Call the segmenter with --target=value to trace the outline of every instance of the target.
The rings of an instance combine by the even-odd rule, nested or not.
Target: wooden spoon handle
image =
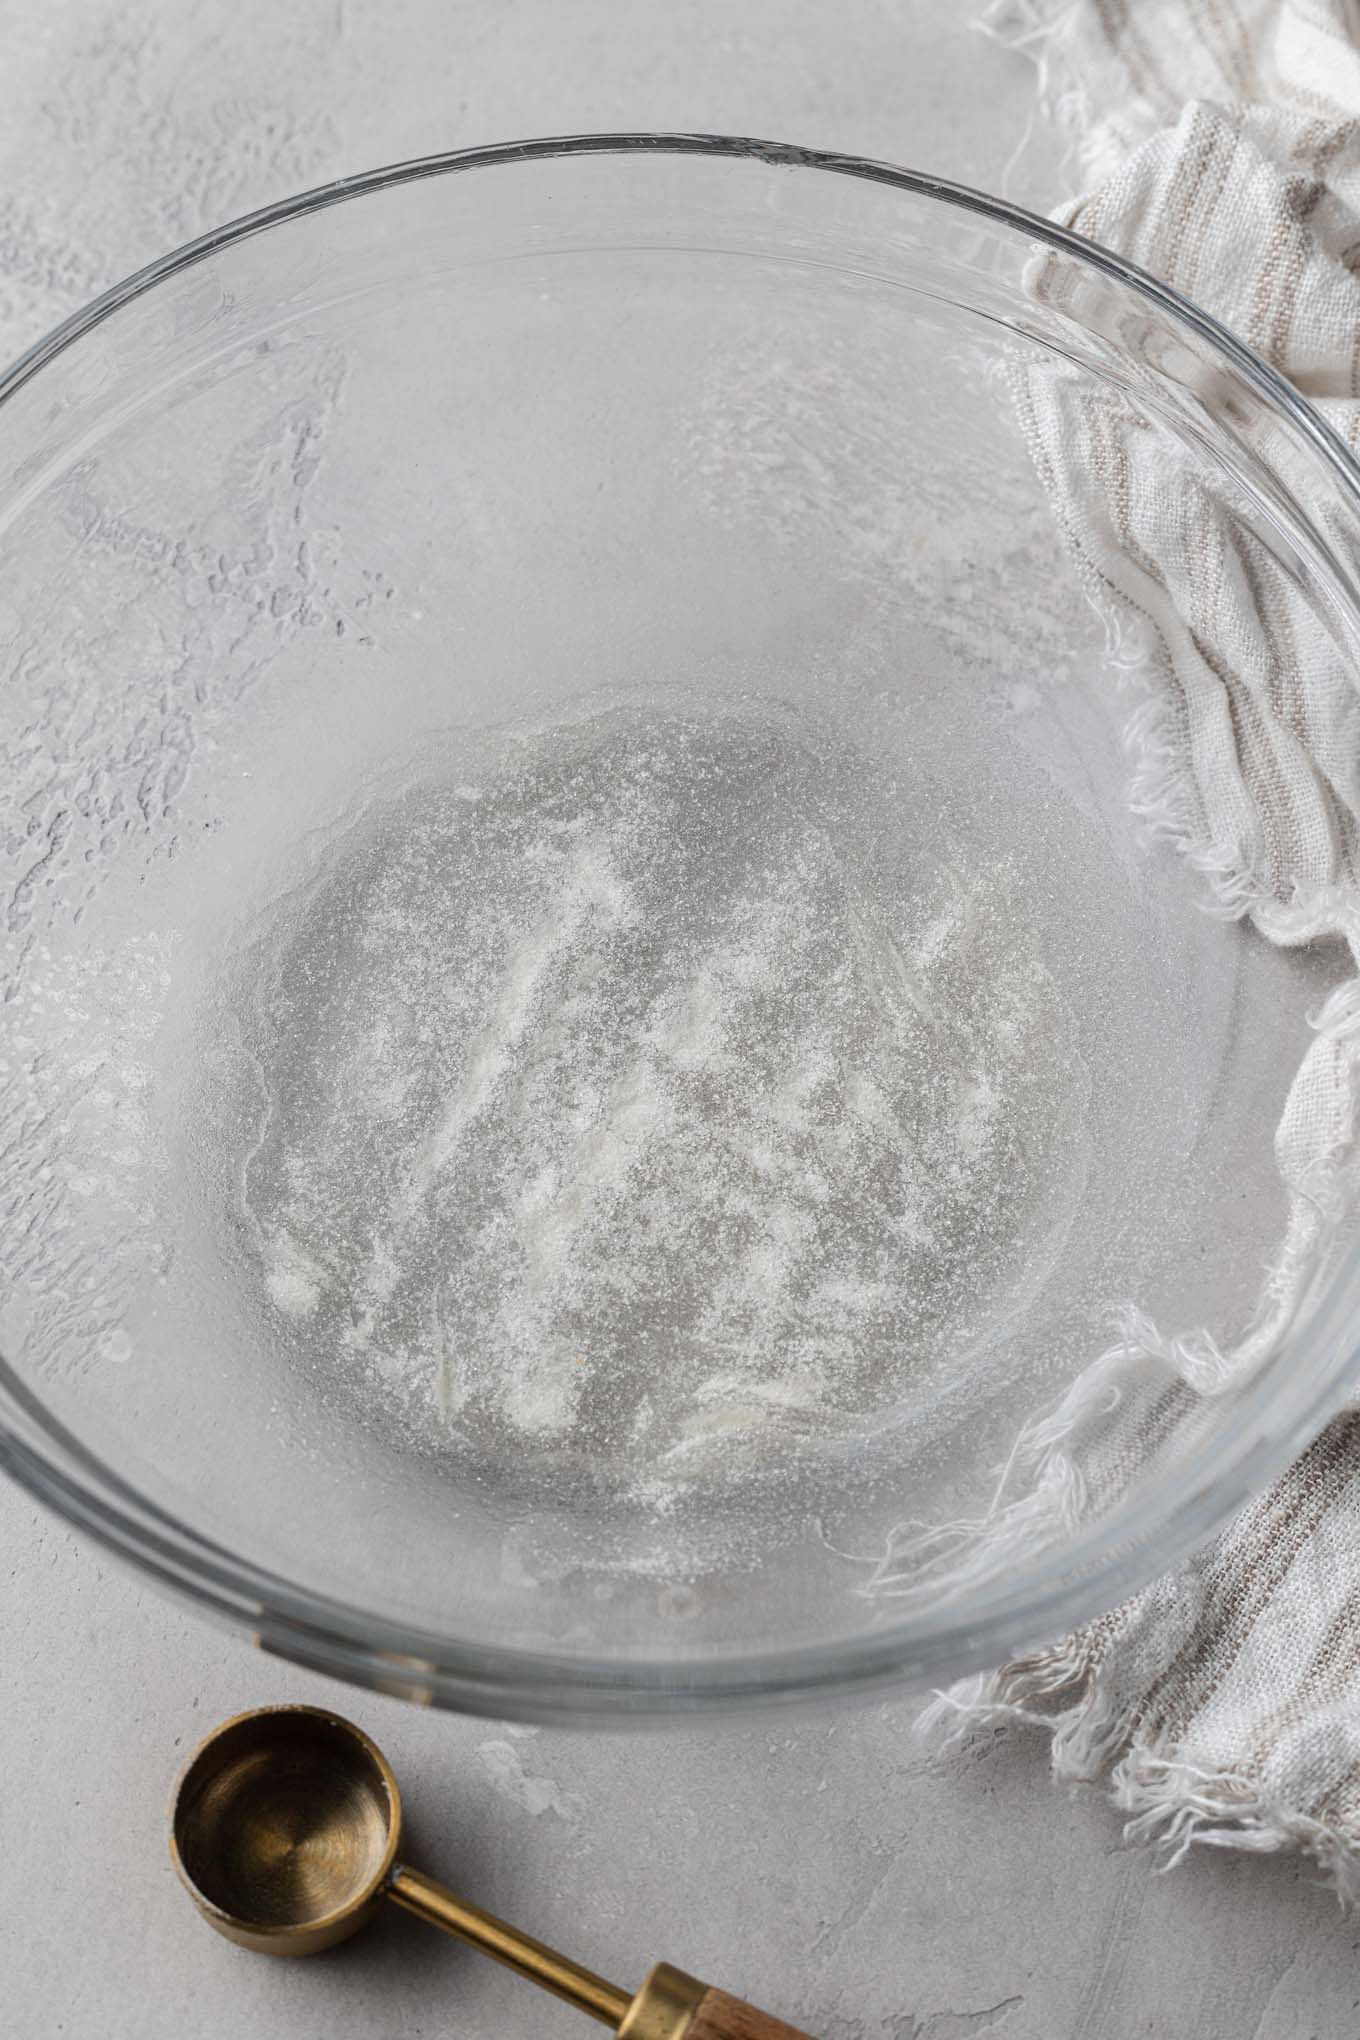
[[[811,2040],[808,2035],[752,2005],[663,1963],[655,1966],[636,1995],[619,2028],[619,2040]]]
[[[685,2032],[684,2040],[810,2040],[810,2036],[766,2012],[715,1987],[710,1987],[700,2001]]]

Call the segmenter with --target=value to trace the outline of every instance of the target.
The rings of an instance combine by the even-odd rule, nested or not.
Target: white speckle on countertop
[[[526,1774],[518,1751],[509,1741],[491,1740],[479,1745],[477,1753],[484,1770],[499,1794],[524,1811],[537,1817],[549,1812],[570,1823],[577,1821],[584,1810],[584,1803],[578,1794],[563,1791],[554,1779]]]

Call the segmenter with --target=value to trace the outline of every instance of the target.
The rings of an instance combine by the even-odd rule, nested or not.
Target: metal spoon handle
[[[630,2009],[633,1996],[496,1917],[468,1903],[419,1871],[398,1865],[388,1881],[387,1894],[397,1904],[433,1926],[472,1945],[605,2024],[617,2029]]]
[[[808,2036],[769,2015],[664,1963],[656,1965],[637,1994],[633,1996],[491,1914],[464,1901],[431,1878],[406,1866],[395,1867],[386,1886],[389,1898],[417,1917],[468,1943],[619,2032],[621,2040],[810,2040]]]

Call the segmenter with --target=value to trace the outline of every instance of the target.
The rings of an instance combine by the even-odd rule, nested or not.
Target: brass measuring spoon
[[[486,1953],[614,2029],[625,2040],[808,2040],[808,2036],[750,2005],[661,1962],[633,1995],[462,1899],[398,1859],[402,1817],[399,1789],[386,1759],[367,1735],[346,1720],[318,1707],[287,1706],[246,1712],[223,1723],[198,1747],[181,1773],[172,1801],[170,1848],[175,1867],[201,1913],[217,1931],[244,1948],[276,1955],[308,1955],[334,1945],[362,1927],[384,1898]]]

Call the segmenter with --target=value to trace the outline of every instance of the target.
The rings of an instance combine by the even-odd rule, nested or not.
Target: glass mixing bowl
[[[1133,826],[1121,736],[1130,701],[1014,417],[1014,377],[1031,370],[1095,392],[1154,448],[1167,488],[1205,490],[1253,560],[1354,661],[1357,468],[1302,398],[1206,316],[1108,254],[994,199],[887,166],[746,140],[629,135],[472,150],[343,181],[253,215],[152,265],[55,331],[0,386],[0,609],[5,961],[0,1456],[11,1475],[81,1528],[282,1654],[386,1689],[501,1715],[619,1717],[943,1680],[1107,1608],[1204,1537],[1336,1408],[1354,1371],[1355,1261],[1319,1282],[1277,1353],[1232,1394],[1170,1398],[1157,1453],[1004,1564],[969,1575],[947,1561],[959,1523],[985,1516],[1013,1440],[1109,1342],[1111,1313],[1131,1301],[1168,1330],[1229,1330],[1249,1314],[1283,1220],[1270,1139],[1336,956],[1283,952],[1203,909],[1203,881]]]

